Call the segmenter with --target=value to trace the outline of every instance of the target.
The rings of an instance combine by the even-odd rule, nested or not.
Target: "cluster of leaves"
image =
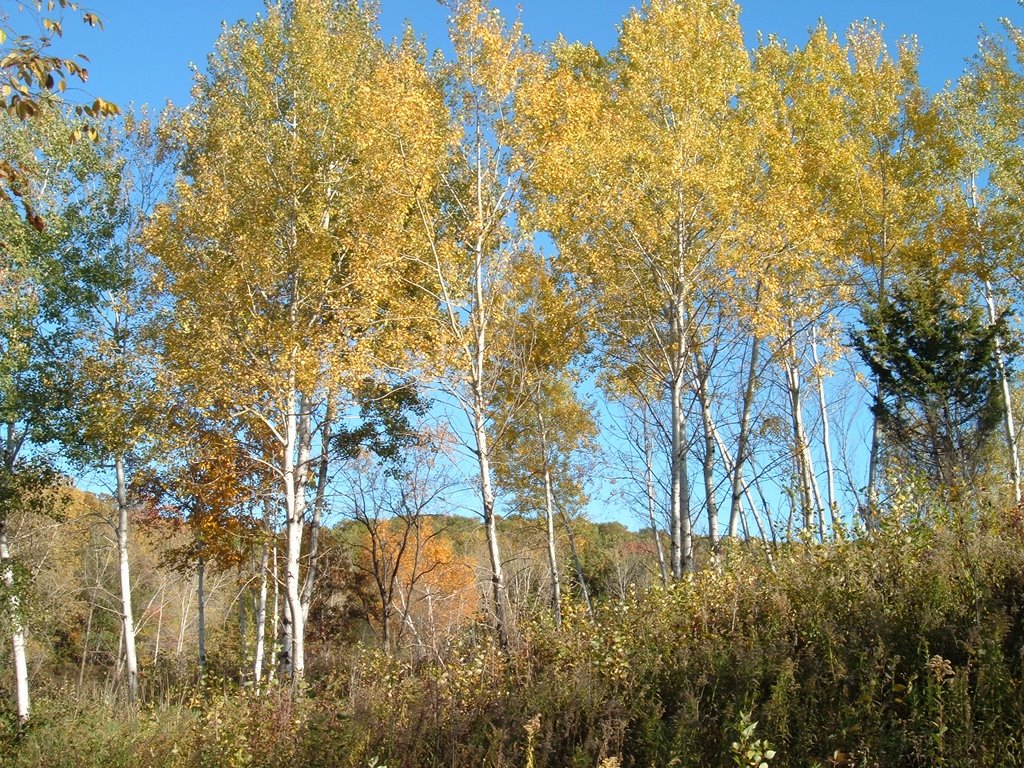
[[[0,7],[0,111],[19,120],[34,118],[60,104],[60,96],[66,91],[69,77],[84,83],[88,80],[87,59],[82,53],[72,57],[53,55],[50,51],[55,39],[62,37],[65,11],[76,12],[89,27],[103,26],[95,13],[79,9],[78,3],[71,0],[34,0],[17,3],[17,12],[31,15],[39,32],[36,36],[19,33],[21,19],[14,23],[11,10]],[[42,219],[26,197],[32,176],[7,156],[0,160],[0,202],[9,203],[13,197],[22,199],[28,219],[37,229],[42,229]],[[79,104],[74,108],[78,117],[103,118],[119,114],[120,110],[115,104],[97,96],[90,104]],[[71,141],[87,136],[95,141],[99,139],[98,129],[93,123],[87,122],[70,130]]]

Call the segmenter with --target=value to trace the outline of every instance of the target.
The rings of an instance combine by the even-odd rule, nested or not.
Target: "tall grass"
[[[456,637],[439,657],[414,661],[356,648],[341,667],[311,683],[305,696],[293,700],[284,689],[255,694],[213,679],[126,716],[118,705],[55,691],[41,698],[29,731],[15,737],[8,714],[1,764],[13,766],[422,766],[695,766],[1024,766],[1024,536],[1013,519],[986,523],[973,519],[884,524],[869,534],[824,545],[792,544],[779,551],[773,572],[754,548],[725,551],[722,568],[705,570],[668,589],[652,588],[599,606],[595,620],[568,603],[560,630],[542,617],[520,623],[517,643],[506,653],[481,634]]]

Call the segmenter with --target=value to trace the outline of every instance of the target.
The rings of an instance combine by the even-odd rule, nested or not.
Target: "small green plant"
[[[757,721],[751,721],[751,713],[745,712],[740,714],[740,718],[736,728],[739,738],[731,744],[733,763],[740,768],[769,768],[769,761],[775,757],[776,752],[765,739],[755,739]]]

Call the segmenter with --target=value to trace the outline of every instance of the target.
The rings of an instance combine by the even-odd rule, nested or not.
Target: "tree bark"
[[[561,627],[561,590],[560,579],[557,562],[554,523],[553,496],[550,470],[545,464],[544,473],[545,497],[545,509],[547,536],[547,544],[552,594],[552,606],[553,616],[556,627]]]
[[[266,620],[268,589],[268,581],[267,574],[269,566],[269,542],[264,540],[261,553],[259,591],[256,609],[255,626],[256,631],[253,668],[254,684],[257,691],[262,681],[263,664],[265,652]]]
[[[15,694],[18,723],[23,726],[28,722],[30,715],[30,701],[24,627],[22,622],[20,601],[17,596],[12,562],[7,539],[7,523],[5,514],[0,519],[0,569],[4,585],[8,593],[8,608],[12,625],[12,640],[15,681]]]
[[[694,345],[694,355],[696,379],[696,390],[701,416],[704,439],[704,455],[702,463],[708,528],[713,557],[717,556],[719,542],[718,519],[718,511],[715,495],[714,470],[715,458],[715,449],[714,430],[708,386],[710,372],[699,345]]]
[[[271,636],[275,653],[273,660],[268,669],[268,682],[273,683],[278,669],[282,662],[281,657],[284,647],[280,643],[279,627],[281,616],[280,597],[279,599],[280,585],[276,537],[271,544],[271,558],[272,562],[270,575],[273,587],[273,601],[271,613],[272,619],[272,627]]]
[[[654,459],[654,442],[651,433],[651,426],[648,418],[649,410],[644,404],[643,417],[643,432],[645,463],[645,480],[648,515],[654,541],[662,584],[667,587],[669,580],[669,575],[656,518],[656,501],[653,463]]]
[[[684,311],[681,302],[676,302],[671,310],[672,334],[676,349],[670,385],[671,401],[672,440],[670,513],[671,523],[671,565],[673,578],[680,579],[684,572],[694,569],[691,524],[689,510],[689,483],[687,469],[687,443],[685,401],[685,371],[687,366]]]
[[[287,664],[282,665],[290,670],[293,690],[297,690],[301,685],[304,674],[304,629],[303,612],[300,591],[300,562],[305,510],[305,473],[308,462],[309,446],[308,437],[311,419],[305,398],[291,387],[288,397],[286,420],[285,441],[283,448],[283,474],[285,495],[287,548],[286,552],[285,577],[288,629],[290,636],[290,647],[282,650],[282,655],[287,654]]]
[[[817,517],[820,537],[824,541],[823,521],[820,497],[803,421],[800,372],[792,354],[786,362],[787,384],[789,388],[795,459],[800,487],[802,526],[804,530],[813,530],[814,522]]]
[[[678,298],[670,305],[670,317],[672,348],[672,357],[670,389],[671,397],[671,477],[670,508],[672,549],[670,557],[673,577],[680,580],[684,572],[694,570],[693,549],[690,510],[690,494],[687,463],[687,440],[685,398],[686,373],[689,364],[686,313],[682,298]],[[683,246],[680,240],[680,260]]]
[[[494,601],[495,627],[499,642],[503,648],[509,645],[509,620],[508,601],[498,540],[497,524],[494,508],[494,497],[490,470],[488,437],[486,432],[483,399],[479,382],[474,382],[474,391],[473,425],[479,473],[483,514],[491,573],[492,597]]]
[[[1021,471],[1013,407],[1012,394],[1008,375],[1006,370],[1002,338],[996,337],[996,360],[1003,399],[1003,423],[1015,500],[1016,504],[1020,505],[1022,501]],[[998,318],[995,300],[990,281],[985,280],[985,296],[990,322],[994,325]]]
[[[556,627],[561,627],[561,585],[558,567],[554,523],[554,498],[550,468],[547,451],[548,447],[546,428],[545,422],[542,414],[538,412],[538,423],[541,441],[541,447],[543,466],[543,476],[545,495],[545,513],[547,545],[552,594],[552,608],[553,616]]]
[[[751,344],[751,351],[743,397],[735,461],[731,475],[731,500],[729,524],[729,536],[735,539],[741,510],[741,497],[744,493],[743,470],[749,453],[750,416],[757,383],[757,374],[761,345],[759,337],[754,333]]]
[[[827,500],[834,535],[839,529],[840,522],[836,495],[834,475],[834,467],[831,449],[830,422],[824,384],[824,377],[821,370],[817,346],[817,329],[812,326],[812,338],[811,342],[812,358],[815,369],[815,376],[817,384],[817,390],[822,421],[822,441],[824,458],[826,466]]]
[[[138,664],[136,650],[135,629],[132,602],[128,542],[129,511],[123,457],[119,455],[115,457],[116,495],[118,514],[117,537],[118,547],[121,614],[125,645],[125,665],[129,704],[134,705],[138,695]]]

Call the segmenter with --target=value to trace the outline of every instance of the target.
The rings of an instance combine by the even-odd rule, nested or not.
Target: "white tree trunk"
[[[129,514],[123,457],[118,455],[115,460],[116,489],[118,512],[117,541],[118,545],[120,597],[121,603],[121,615],[125,646],[125,664],[128,698],[131,705],[136,702],[138,694],[138,664],[136,650],[136,640],[131,591],[128,538]]]
[[[823,514],[820,497],[803,421],[800,371],[791,356],[786,362],[787,385],[789,389],[795,458],[800,486],[802,526],[805,530],[813,530],[815,518],[818,522],[820,539],[824,540]]]
[[[669,308],[672,340],[670,381],[671,405],[671,476],[670,509],[671,531],[671,565],[673,578],[680,579],[684,572],[694,570],[693,550],[689,499],[689,483],[687,465],[687,450],[686,413],[684,400],[686,372],[688,368],[688,347],[686,314],[682,298],[675,299]],[[680,243],[680,259],[683,247]]]
[[[554,498],[551,475],[547,452],[548,447],[545,421],[542,414],[538,411],[538,423],[540,435],[544,477],[546,533],[552,596],[551,594],[553,616],[556,627],[561,627],[561,586],[558,568],[554,522]]]
[[[729,524],[729,536],[735,539],[741,510],[741,497],[744,491],[743,469],[749,454],[750,416],[756,388],[761,342],[755,333],[751,342],[751,350],[742,404],[736,449],[736,455],[731,476],[731,500]]]
[[[827,501],[833,532],[839,530],[839,522],[838,501],[836,497],[834,474],[834,467],[831,448],[830,421],[825,391],[824,380],[817,348],[817,330],[812,325],[812,338],[811,342],[812,358],[815,369],[815,376],[817,384],[817,390],[822,421],[822,441],[824,458],[826,466]]]
[[[656,518],[656,500],[654,476],[654,443],[651,433],[651,426],[648,418],[649,412],[645,404],[643,414],[643,430],[645,465],[645,480],[648,515],[654,541],[662,584],[667,587],[669,580],[669,575]]]
[[[692,570],[694,566],[691,525],[689,510],[689,485],[687,467],[687,444],[683,378],[681,372],[672,379],[671,390],[672,444],[670,514],[671,520],[671,563],[673,578],[680,579],[684,572]]]
[[[1002,392],[1004,408],[1004,435],[1006,440],[1015,501],[1019,506],[1022,501],[1021,470],[1013,409],[1012,394],[1005,364],[1002,338],[996,337],[996,359]],[[990,322],[994,324],[998,318],[995,300],[990,281],[985,281],[985,296]]]
[[[30,702],[24,628],[22,623],[20,602],[16,593],[13,569],[7,538],[6,519],[0,521],[0,568],[4,585],[8,593],[8,608],[12,625],[12,638],[17,716],[20,725],[27,724],[30,714]]]
[[[497,524],[494,508],[494,496],[490,470],[488,438],[486,432],[483,399],[478,382],[474,384],[473,427],[478,465],[483,513],[491,573],[492,597],[494,601],[495,627],[501,647],[507,647],[509,640],[509,618],[508,600],[498,540]]]
[[[281,656],[284,646],[280,645],[279,628],[281,614],[279,592],[280,584],[276,538],[271,542],[271,571],[270,576],[273,587],[273,602],[271,611],[272,623],[272,630],[270,635],[274,644],[274,655],[268,669],[268,682],[273,683],[279,666],[281,662]]]
[[[545,507],[548,557],[552,592],[552,607],[554,620],[556,627],[561,627],[561,587],[557,561],[554,521],[553,496],[550,470],[546,465],[545,459],[544,479],[545,489]]]
[[[263,664],[265,652],[266,620],[268,589],[268,581],[267,574],[269,566],[269,543],[264,541],[261,554],[259,591],[256,609],[256,633],[253,666],[254,686],[258,690],[262,680]]]
[[[290,647],[282,650],[282,654],[287,653],[287,665],[290,670],[293,688],[297,689],[301,684],[304,674],[304,626],[301,596],[300,561],[305,509],[305,473],[308,462],[309,447],[308,438],[311,419],[305,398],[291,390],[287,407],[285,443],[283,453],[283,474],[285,495],[287,549],[286,553],[285,576],[288,628],[290,635]]]
[[[715,450],[714,429],[708,385],[710,374],[699,346],[695,346],[694,353],[696,380],[696,391],[700,409],[704,439],[704,455],[702,465],[708,528],[713,557],[717,556],[719,541],[718,510],[715,495],[714,470]]]

